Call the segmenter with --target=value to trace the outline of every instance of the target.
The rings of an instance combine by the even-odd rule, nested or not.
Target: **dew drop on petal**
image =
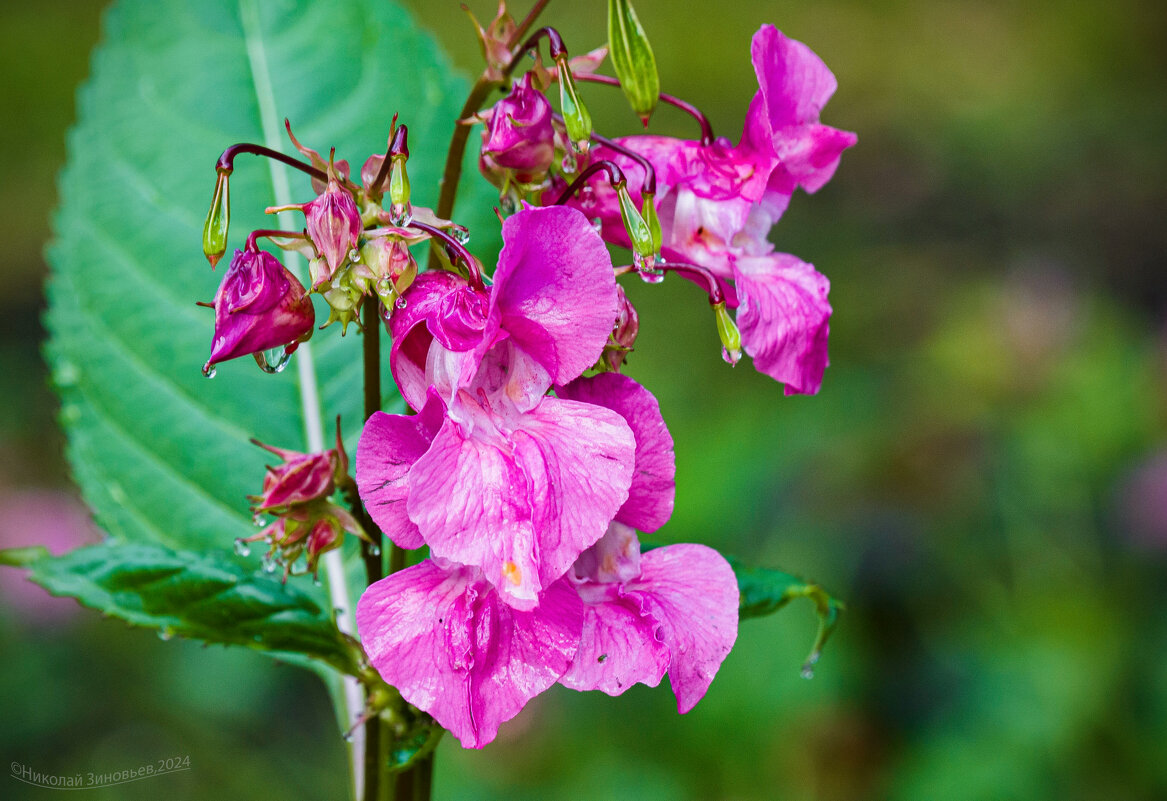
[[[360,251],[354,247],[348,253],[348,260],[355,264],[360,262]]]
[[[249,556],[251,552],[248,544],[241,538],[236,538],[234,542],[234,552],[238,555],[244,557]]]
[[[208,364],[203,367],[202,372],[206,378],[211,379],[215,377],[217,373],[217,369],[215,365]]]
[[[396,308],[401,309],[405,309],[407,305],[406,299],[402,296],[398,296],[395,301]]]

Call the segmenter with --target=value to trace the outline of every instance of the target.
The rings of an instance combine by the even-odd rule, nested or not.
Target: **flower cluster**
[[[739,143],[715,137],[700,111],[659,92],[639,23],[627,2],[616,2],[624,32],[612,55],[620,79],[597,74],[604,51],[571,60],[557,31],[543,27],[523,43],[506,9],[480,34],[487,65],[480,81],[509,90],[495,105],[460,122],[485,124],[478,165],[500,192],[503,246],[491,278],[465,247],[467,230],[449,221],[458,173],[443,186],[436,213],[411,202],[406,127],[393,122],[386,153],[368,157],[355,184],[347,162],[321,156],[289,136],[306,163],[253,144],[225,150],[203,239],[212,266],[226,251],[229,176],[238,153],[267,155],[311,175],[315,198],[267,211],[303,213],[303,231],[256,230],[234,257],[215,298],[215,334],[206,372],[225,359],[254,354],[261,367],[278,370],[314,329],[313,292],[331,308],[328,322],[357,322],[365,337],[367,415],[356,455],[355,494],[342,444],[320,455],[269,449],[285,461],[270,470],[252,511],[277,520],[248,541],[266,540],[285,566],[307,552],[309,569],[349,531],[365,539],[357,518],[372,522],[402,551],[427,549],[425,559],[382,577],[379,553],[364,546],[369,585],[357,604],[356,623],[369,665],[411,705],[428,714],[468,747],[482,747],[534,697],[555,684],[618,695],[637,682],[655,687],[667,673],[682,714],[702,699],[737,636],[739,595],[734,569],[717,551],[694,543],[642,549],[639,536],[662,528],[673,513],[675,468],[672,439],[653,394],[621,372],[636,341],[640,316],[615,279],[632,271],[651,284],[673,271],[706,290],[727,362],[749,353],[757,369],[783,383],[787,394],[818,392],[827,363],[828,281],[809,264],[774,250],[767,237],[798,187],[813,193],[829,180],[855,135],[820,124],[819,113],[836,88],[833,75],[806,46],[765,25],[753,38],[751,56],[758,83]],[[646,122],[658,97],[692,112],[702,124],[702,139],[693,141],[646,135],[610,140],[593,133],[575,82],[622,84]],[[377,312],[390,335],[389,367],[410,414],[376,412],[380,398]],[[256,244],[259,236],[308,258],[307,287]],[[540,60],[512,83],[510,73],[546,37],[553,67]],[[422,272],[409,248],[431,239],[430,270]],[[614,267],[608,244],[632,249],[632,265]],[[451,146],[449,163],[458,165],[467,136],[463,126]],[[356,518],[329,500],[336,489],[346,489]],[[390,702],[370,689],[369,716]],[[559,114],[543,92],[559,84]]]
[[[401,548],[429,547],[430,559],[373,584],[358,603],[358,628],[373,666],[409,702],[431,714],[466,746],[481,747],[534,696],[556,683],[617,694],[638,681],[655,686],[668,670],[682,712],[700,700],[736,636],[738,591],[733,571],[718,553],[702,546],[668,546],[641,556],[635,530],[653,532],[667,521],[673,505],[673,444],[653,396],[636,382],[618,374],[582,375],[600,359],[617,319],[619,301],[610,258],[598,233],[579,211],[559,206],[523,209],[504,222],[503,248],[491,288],[476,287],[449,272],[420,275],[388,322],[394,340],[389,363],[403,396],[418,415],[375,414],[367,423],[358,448],[356,474],[360,494],[377,526]]]

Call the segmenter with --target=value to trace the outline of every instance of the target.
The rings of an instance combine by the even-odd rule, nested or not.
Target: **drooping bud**
[[[646,128],[659,99],[660,90],[659,79],[654,54],[630,0],[608,0],[608,32],[610,55],[623,91],[633,110],[641,119]]]
[[[638,211],[628,191],[626,183],[622,181],[614,186],[619,202],[620,211],[624,226],[633,247],[635,266],[640,273],[650,273],[654,271],[656,248],[652,230]]]
[[[504,72],[511,60],[512,56],[509,44],[517,28],[515,21],[507,11],[505,0],[500,0],[496,16],[484,30],[468,7],[464,4],[462,7],[475,26],[486,67],[486,74],[489,79],[495,81],[503,81]]]
[[[483,135],[482,153],[498,166],[516,171],[516,180],[523,184],[535,183],[549,170],[554,159],[554,136],[551,107],[545,96],[531,85],[531,73],[527,72],[513,87],[510,93],[490,110],[488,126]]]
[[[592,121],[589,113],[579,96],[577,87],[569,67],[566,54],[560,54],[556,59],[557,71],[560,88],[560,105],[568,136],[575,151],[582,154],[587,152],[592,132]]]
[[[604,350],[602,358],[604,367],[613,372],[618,372],[626,359],[628,353],[632,351],[638,334],[639,327],[638,314],[621,286],[617,284],[618,309],[617,315],[609,341]]]
[[[733,366],[740,360],[742,344],[739,329],[727,309],[724,301],[712,305],[715,315],[719,337],[723,346],[722,355],[724,360]]]
[[[314,323],[314,314],[311,301],[300,282],[272,255],[264,251],[237,250],[214,299],[215,327],[210,358],[204,367],[204,374],[213,375],[215,363],[283,346],[285,356],[289,356],[301,342],[310,338]]]
[[[417,263],[404,239],[394,236],[371,237],[361,249],[361,263],[368,272],[368,279],[372,288],[387,308],[392,306],[396,301],[408,288],[416,277],[418,270]]]
[[[359,211],[352,195],[342,187],[330,167],[330,179],[324,192],[304,206],[308,234],[327,264],[329,278],[345,261],[350,250],[357,246],[363,225]]]
[[[230,218],[229,179],[232,170],[218,169],[215,189],[204,227],[203,238],[203,251],[213,269],[226,250]]]
[[[338,448],[318,453],[303,453],[274,447],[252,439],[254,444],[280,457],[284,463],[268,467],[261,494],[247,497],[253,502],[252,512],[256,514],[277,514],[288,511],[293,505],[302,504],[329,497],[335,490],[339,474],[342,478],[347,475],[347,457],[338,438]]]

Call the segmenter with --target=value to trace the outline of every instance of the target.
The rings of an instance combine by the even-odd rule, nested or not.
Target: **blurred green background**
[[[703,301],[685,282],[629,287],[643,324],[630,371],[657,393],[677,443],[678,496],[667,540],[707,542],[755,563],[781,567],[822,581],[850,606],[812,682],[798,676],[816,624],[809,605],[796,604],[772,618],[747,622],[708,696],[691,714],[678,718],[668,689],[635,688],[619,699],[555,689],[537,699],[483,752],[462,751],[448,738],[439,750],[436,795],[446,799],[1161,799],[1167,797],[1167,328],[1167,13],[1158,2],[855,2],[702,4],[636,0],[657,54],[664,89],[705,108],[717,131],[736,140],[754,84],[748,57],[749,36],[765,21],[810,45],[834,71],[841,85],[823,121],[860,134],[832,183],[815,196],[798,195],[773,234],[778,247],[812,262],[832,280],[831,366],[819,397],[791,398],[746,366],[724,366]],[[51,773],[107,772],[189,754],[191,771],[88,794],[92,798],[343,798],[346,761],[322,687],[310,676],[255,655],[158,638],[47,598],[7,569],[0,573],[0,756]],[[0,547],[48,540],[65,549],[93,537],[71,495],[40,355],[44,242],[75,91],[100,32],[100,2],[45,0],[0,8],[0,149],[5,154],[0,359]],[[456,3],[407,3],[468,73],[478,65],[477,41]],[[577,53],[604,40],[602,2],[552,3],[547,16]],[[614,92],[586,87],[599,131],[632,133],[638,125]],[[652,123],[658,133],[693,136],[689,120],[665,108]],[[0,780],[3,798],[45,797],[5,775]],[[471,7],[485,21],[494,7],[478,0]]]

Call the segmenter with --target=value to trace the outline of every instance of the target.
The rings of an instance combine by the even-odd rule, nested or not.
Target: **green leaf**
[[[808,582],[789,574],[774,569],[745,567],[740,561],[732,557],[726,557],[736,573],[741,595],[739,617],[744,619],[772,614],[796,598],[808,598],[813,602],[819,619],[819,625],[811,651],[802,668],[802,676],[809,678],[813,675],[814,667],[821,657],[822,649],[838,622],[840,614],[845,608],[844,604],[827,593],[820,585]]]
[[[316,333],[309,344],[316,375],[300,374],[301,355],[279,376],[262,374],[248,358],[221,365],[213,381],[199,374],[211,344],[213,313],[194,304],[212,298],[224,271],[211,272],[200,250],[203,223],[215,185],[215,162],[223,147],[248,140],[295,153],[282,134],[282,119],[289,117],[300,140],[326,154],[331,146],[357,170],[368,154],[384,151],[394,110],[409,124],[415,203],[434,204],[444,155],[467,85],[406,13],[387,0],[335,2],[232,0],[122,0],[105,15],[104,40],[93,55],[91,78],[78,95],[78,125],[70,132],[50,255],[48,356],[61,397],[70,465],[98,522],[116,541],[154,543],[175,549],[229,551],[234,538],[252,533],[244,494],[260,489],[267,454],[247,442],[250,436],[281,447],[307,450],[306,426],[316,397],[325,429],[341,414],[347,443],[354,444],[362,420],[360,335],[339,336],[338,326]],[[250,228],[273,227],[264,207],[312,197],[307,177],[253,156],[240,156],[231,179],[232,247],[241,247]],[[481,191],[459,206],[478,243],[493,243],[498,227],[490,213],[492,192],[470,169],[466,181]]]
[[[275,578],[247,570],[222,557],[170,550],[156,545],[107,543],[78,549],[60,557],[45,556],[29,564],[30,578],[56,595],[74,597],[84,605],[139,626],[157,629],[165,638],[174,635],[216,643],[240,645],[292,658],[306,656],[325,662],[343,673],[356,674],[360,647],[345,640],[328,613],[304,592]]]

